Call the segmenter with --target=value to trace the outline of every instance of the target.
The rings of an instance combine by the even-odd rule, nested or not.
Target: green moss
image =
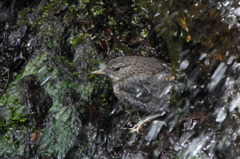
[[[7,133],[6,132],[2,138],[1,137],[0,144],[1,150],[0,154],[1,156],[4,151],[5,153],[11,157],[12,157],[16,154],[14,153],[18,153],[18,155],[24,157],[24,148],[26,147],[22,146],[25,141],[24,139],[25,135],[23,134],[17,136],[17,138],[15,138],[14,131],[9,130]],[[19,133],[22,133],[19,131],[18,129]]]
[[[139,22],[140,18],[139,16],[134,16],[134,17],[131,23],[135,25]]]
[[[46,52],[41,55],[37,56],[31,61],[27,64],[23,72],[17,76],[11,84],[16,84],[19,80],[28,75],[33,74],[33,75],[37,73],[38,73],[39,69],[41,68],[40,66],[43,62],[47,61],[48,57],[48,53]]]
[[[76,83],[69,83],[69,87],[74,89],[78,88],[78,84]]]
[[[57,56],[56,59],[58,62],[62,62],[67,58],[64,56]]]
[[[66,150],[69,150],[73,146],[72,137],[78,133],[78,129],[81,127],[81,123],[75,118],[76,108],[63,106],[62,99],[63,94],[66,88],[71,88],[76,90],[81,96],[80,98],[88,101],[90,95],[94,92],[93,82],[82,84],[71,82],[70,81],[76,80],[68,76],[63,75],[60,67],[53,68],[49,66],[49,53],[45,52],[29,61],[25,68],[10,85],[11,86],[0,99],[0,109],[3,110],[3,106],[7,105],[8,109],[6,113],[8,116],[0,118],[0,129],[4,129],[5,134],[0,139],[0,148],[4,147],[2,152],[0,152],[0,157],[3,152],[12,156],[17,154],[24,157],[24,153],[26,148],[24,144],[24,136],[18,135],[16,139],[13,138],[14,134],[10,129],[18,129],[22,131],[20,133],[24,134],[25,127],[22,123],[26,123],[28,115],[26,110],[26,106],[21,105],[22,101],[21,97],[18,93],[17,86],[22,78],[28,75],[36,75],[38,81],[41,82],[51,75],[51,80],[47,82],[43,85],[47,95],[52,98],[53,104],[49,111],[52,115],[50,120],[53,120],[49,129],[42,130],[43,134],[38,142],[38,146],[42,146],[39,152],[44,155],[45,154],[49,156],[52,155],[62,158],[62,156],[66,155]],[[54,48],[58,42],[59,36],[56,29],[55,23],[49,20],[53,14],[53,10],[55,11],[59,1],[53,0],[55,1],[47,1],[45,5],[37,12],[39,16],[35,18],[35,22],[31,22],[26,18],[22,17],[22,20],[27,20],[24,22],[33,27],[37,26],[42,34],[52,37],[46,38],[48,46]],[[90,68],[96,69],[96,65],[98,62],[92,56],[96,57],[97,53],[88,47],[86,47],[84,58],[87,60],[89,59]],[[91,38],[91,34],[82,34],[73,38],[71,42],[72,45],[79,45],[87,38]],[[76,68],[76,64],[67,60],[65,57],[58,56],[57,61],[69,64],[71,67]],[[92,10],[97,14],[102,14],[103,10],[101,7],[97,7]],[[21,12],[22,16],[34,11],[31,9],[26,12]],[[79,72],[71,72],[71,76],[79,76]],[[81,108],[78,113],[86,113],[84,108]],[[81,4],[85,3],[86,5],[90,1],[85,0],[80,2]],[[28,127],[25,134],[29,134],[31,128]],[[77,10],[76,6],[72,6],[72,12]],[[80,101],[78,104],[83,105]],[[50,58],[54,58],[52,54]],[[54,139],[54,146],[52,143]],[[64,5],[68,5],[66,2]]]
[[[72,13],[76,11],[78,11],[78,9],[75,4],[71,5],[70,4],[69,8]]]
[[[149,31],[147,29],[143,29],[141,33],[141,37],[145,38],[148,37]]]
[[[84,41],[84,37],[82,33],[80,36],[75,36],[71,39],[70,44],[75,45],[77,45],[83,42]]]
[[[44,67],[40,68],[37,72],[38,77],[38,81],[41,83],[46,80],[46,79],[48,76],[48,72],[50,72],[52,71],[48,69],[50,68]]]
[[[80,2],[85,3],[89,3],[91,1],[89,0],[83,0]]]
[[[114,53],[123,54],[131,54],[133,52],[132,48],[131,48],[127,45],[122,44],[120,45],[114,45],[114,47],[112,49]]]
[[[6,120],[5,118],[1,117],[0,118],[0,130],[6,130],[7,129]]]
[[[0,109],[4,110],[5,117],[1,119],[1,127],[7,128],[14,126],[20,126],[18,125],[27,121],[27,115],[25,111],[27,107],[21,104],[22,102],[23,104],[22,99],[21,90],[18,89],[19,80],[23,78],[28,75],[36,74],[40,77],[39,78],[40,81],[44,81],[47,75],[48,71],[46,67],[41,67],[41,64],[47,61],[48,57],[48,53],[46,52],[41,55],[37,56],[30,61],[26,66],[23,72],[17,76],[15,80],[11,83],[6,92],[0,99]],[[3,109],[6,107],[8,109]]]
[[[95,17],[103,13],[104,10],[105,9],[100,6],[95,6],[91,8],[92,13],[93,11],[93,16]]]
[[[109,19],[108,24],[111,25],[116,25],[117,23],[114,17],[110,16],[108,16],[108,21]]]
[[[6,116],[4,120],[5,120],[4,126],[5,125],[8,127],[15,126],[16,124],[25,122],[27,120],[26,116],[25,111],[26,106],[22,106],[21,103],[21,97],[19,93],[19,90],[14,90],[16,91],[9,91],[4,94],[0,99],[0,107],[6,107],[8,108],[4,113]]]
[[[38,145],[45,145],[40,148],[41,152],[43,155],[54,154],[54,155],[59,157],[60,159],[66,153],[65,150],[71,148],[73,145],[72,139],[73,135],[77,135],[78,130],[81,125],[79,122],[79,124],[75,123],[77,122],[74,115],[74,110],[67,107],[61,107],[54,117],[54,121],[53,125],[48,129],[44,129],[43,133],[38,142]],[[53,137],[52,131],[53,132],[58,135]],[[55,140],[55,144],[53,146],[52,144],[53,140]]]
[[[79,73],[74,71],[74,72],[71,73],[71,77],[76,77],[80,75]]]
[[[81,9],[85,11],[84,8],[85,10],[87,5],[85,4],[87,4],[91,1],[89,0],[83,0],[79,1],[80,5],[79,3],[80,9]]]
[[[91,38],[91,35],[87,33],[83,33],[78,36],[75,36],[71,39],[70,44],[73,45],[78,45],[85,41],[85,38],[88,38],[86,37]]]
[[[50,73],[52,73],[51,76],[52,79],[56,79],[57,77],[61,76],[61,72],[59,67],[57,67]]]

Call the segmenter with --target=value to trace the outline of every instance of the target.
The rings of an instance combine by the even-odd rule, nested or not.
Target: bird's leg
[[[130,130],[131,133],[137,132],[139,135],[139,131],[142,127],[142,125],[148,122],[150,122],[155,119],[161,116],[161,114],[157,114],[149,116],[142,120],[141,120],[131,128],[130,127],[131,132]],[[165,124],[167,127],[167,125],[164,121],[163,124]]]
[[[141,118],[138,111],[137,110],[137,115],[139,120],[141,121]]]

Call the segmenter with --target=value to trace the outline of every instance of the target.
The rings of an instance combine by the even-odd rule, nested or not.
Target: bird
[[[92,72],[92,74],[99,75],[106,75],[110,78],[115,96],[124,103],[126,103],[140,111],[143,111],[150,114],[154,114],[145,119],[141,121],[133,127],[131,132],[139,132],[139,131],[144,123],[160,116],[159,112],[161,112],[168,108],[169,104],[171,89],[173,85],[169,78],[172,74],[170,66],[162,61],[155,58],[150,58],[138,56],[120,56],[122,57],[117,57],[109,61],[109,63],[103,68]]]

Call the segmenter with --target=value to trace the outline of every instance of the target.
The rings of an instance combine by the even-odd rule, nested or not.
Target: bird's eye
[[[116,67],[115,69],[114,67],[114,71],[119,71],[120,69],[120,67]]]

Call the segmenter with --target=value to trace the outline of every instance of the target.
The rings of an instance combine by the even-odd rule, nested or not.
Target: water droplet
[[[230,112],[234,110],[240,103],[240,96],[236,97],[235,100],[234,98],[230,104],[230,109],[229,110]]]
[[[161,130],[162,127],[165,126],[166,123],[162,121],[154,120],[151,125],[151,127],[146,137],[147,142],[148,141],[151,141],[157,138],[157,136]]]
[[[206,57],[207,53],[201,53],[200,58],[199,56],[199,61],[200,61],[204,59]]]
[[[225,108],[221,108],[218,113],[216,120],[216,122],[220,122],[220,123],[224,121],[227,115],[226,109]]]
[[[227,68],[226,64],[224,62],[220,63],[220,64],[211,77],[211,82],[208,86],[209,90],[212,91],[213,91],[223,77],[224,74]]]
[[[182,61],[182,63],[180,65],[180,69],[185,70],[189,65],[189,61],[187,60],[186,60]]]

